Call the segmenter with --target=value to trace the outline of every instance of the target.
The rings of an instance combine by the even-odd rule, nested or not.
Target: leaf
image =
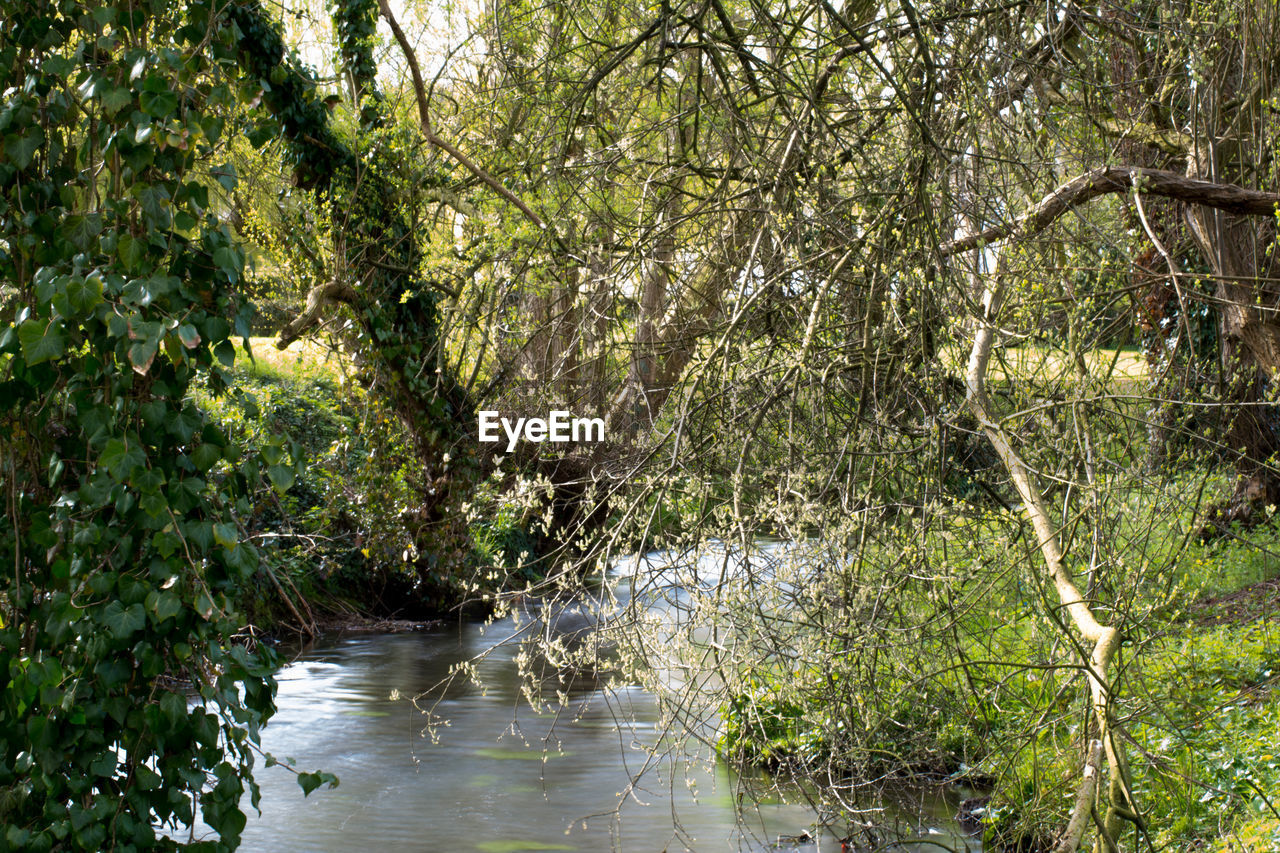
[[[292,486],[295,480],[296,473],[293,466],[285,465],[271,465],[268,469],[268,475],[271,482],[276,489],[280,492],[285,492]]]
[[[112,478],[119,482],[127,478],[135,468],[145,466],[146,456],[140,448],[127,445],[122,439],[114,438],[108,441],[98,459],[99,465],[105,468]]]
[[[215,523],[213,526],[213,534],[215,542],[220,545],[229,548],[234,548],[238,541],[238,534],[235,525],[230,523]]]
[[[61,357],[65,350],[65,341],[61,327],[52,319],[45,321],[30,319],[20,325],[18,331],[19,340],[28,365],[33,365]]]
[[[165,514],[166,510],[169,508],[168,503],[162,495],[158,494],[147,494],[142,497],[139,502],[139,507],[151,517],[158,518]]]
[[[200,344],[201,338],[194,326],[184,323],[178,327],[178,335],[184,347],[188,349],[195,349]]]
[[[235,189],[238,179],[234,165],[229,162],[216,168],[213,172],[216,180],[229,192]]]
[[[176,93],[169,91],[153,92],[144,90],[139,97],[139,103],[143,112],[155,118],[167,118],[177,111],[178,99]]]
[[[132,345],[128,352],[129,359],[135,372],[141,375],[146,375],[150,368],[157,352],[157,341],[149,338]]]
[[[5,138],[4,151],[14,165],[19,169],[25,169],[31,163],[35,153],[43,145],[45,138],[43,129],[38,125],[33,125],[22,135],[13,134]]]
[[[170,212],[170,196],[168,192],[163,186],[150,185],[139,190],[135,190],[134,195],[138,200],[148,222],[154,227],[164,228],[169,226],[172,220]]]
[[[214,354],[223,365],[227,367],[233,366],[235,358],[235,352],[234,347],[228,340],[223,340],[214,348]]]
[[[126,608],[120,601],[112,601],[106,607],[103,614],[103,623],[116,638],[124,639],[133,633],[145,627],[145,613],[141,604],[136,603]]]
[[[224,271],[231,282],[237,284],[244,265],[244,255],[238,250],[231,247],[220,247],[213,252],[213,262]]]
[[[191,461],[201,473],[207,471],[222,458],[222,454],[221,449],[214,445],[209,443],[203,443],[194,450],[191,454]]]
[[[321,771],[312,773],[299,773],[297,777],[298,783],[304,792],[304,796],[307,796],[323,784],[332,789],[337,787],[339,783],[337,776],[331,773]]]
[[[122,234],[118,240],[116,254],[127,271],[133,272],[137,270],[146,252],[146,247],[143,242],[129,234]]]
[[[182,611],[182,603],[180,598],[176,594],[166,591],[159,594],[154,604],[153,611],[158,621],[162,621],[175,616]]]
[[[79,250],[84,251],[89,249],[93,241],[102,230],[101,214],[80,215],[76,214],[65,218],[60,229],[63,237]]]
[[[44,74],[56,77],[67,77],[73,69],[74,65],[71,60],[63,56],[55,55],[46,59],[42,65],[42,70]]]
[[[109,115],[114,115],[134,101],[131,90],[126,87],[114,87],[101,92],[98,98],[105,112]]]
[[[79,315],[87,315],[103,301],[104,283],[100,276],[91,275],[86,278],[74,277],[67,285],[66,293],[69,304],[73,312]]]
[[[137,765],[134,770],[136,779],[140,788],[145,791],[154,790],[160,787],[163,781],[160,775],[156,773],[144,765]]]
[[[201,592],[197,597],[195,604],[195,609],[206,621],[211,619],[216,609],[215,605],[207,592]]]

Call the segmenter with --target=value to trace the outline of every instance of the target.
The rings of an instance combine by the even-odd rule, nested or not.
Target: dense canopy
[[[794,558],[689,587],[689,634],[653,633],[636,595],[608,621],[619,671],[640,679],[673,653],[704,673],[667,701],[718,709],[723,754],[801,778],[839,816],[905,780],[949,778],[992,789],[983,830],[993,849],[1172,849],[1217,838],[1277,837],[1280,775],[1244,761],[1227,774],[1176,662],[1212,634],[1185,612],[1214,594],[1273,577],[1280,496],[1278,180],[1280,11],[1272,0],[1003,0],[975,5],[944,0],[497,1],[472,8],[334,0],[329,3],[0,1],[0,477],[6,508],[0,571],[0,823],[12,849],[235,848],[255,797],[260,728],[272,715],[274,657],[262,633],[316,632],[316,612],[500,614],[514,595],[571,595],[595,588],[620,555],[657,549],[688,556],[781,542]],[[481,442],[479,412],[526,420],[560,412],[603,423],[604,440]],[[1276,638],[1245,625],[1215,653],[1238,661],[1266,726]],[[273,376],[264,339],[334,351],[339,380]],[[335,778],[321,770],[298,774],[307,793]],[[181,840],[197,818],[214,832],[203,842]],[[599,649],[552,647],[555,661]]]

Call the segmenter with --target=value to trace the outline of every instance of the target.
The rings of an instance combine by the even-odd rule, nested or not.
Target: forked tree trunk
[[[1116,735],[1112,711],[1113,688],[1108,679],[1109,669],[1121,639],[1117,629],[1100,623],[1067,568],[1057,529],[1049,516],[1037,478],[1015,450],[998,414],[993,411],[986,389],[986,373],[995,336],[995,323],[1003,297],[1003,272],[999,265],[991,282],[984,289],[982,300],[984,311],[975,334],[966,374],[966,403],[998,455],[1022,501],[1023,509],[1035,532],[1046,575],[1062,607],[1083,640],[1093,645],[1085,664],[1098,746],[1090,744],[1074,809],[1054,853],[1073,853],[1078,849],[1092,813],[1099,804],[1099,753],[1105,754],[1110,780],[1100,830],[1113,841],[1120,833],[1125,819],[1136,820],[1136,811],[1131,798],[1127,762]]]

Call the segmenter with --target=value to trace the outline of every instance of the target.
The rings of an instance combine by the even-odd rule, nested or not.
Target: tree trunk
[[[1280,452],[1280,409],[1269,401],[1275,374],[1280,370],[1280,324],[1275,315],[1280,303],[1280,289],[1273,281],[1278,265],[1267,250],[1275,243],[1275,220],[1258,217],[1245,218],[1192,203],[1184,214],[1192,235],[1217,280],[1215,295],[1218,306],[1222,367],[1226,386],[1219,390],[1229,408],[1228,423],[1223,440],[1236,465],[1237,481],[1231,498],[1211,510],[1208,525],[1201,531],[1204,536],[1220,535],[1231,522],[1248,526],[1268,516],[1262,509],[1268,505],[1280,505],[1280,472],[1274,462]],[[1191,178],[1213,173],[1212,163],[1192,159],[1187,172]]]

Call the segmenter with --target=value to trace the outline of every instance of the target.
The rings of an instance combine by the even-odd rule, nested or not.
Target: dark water
[[[326,770],[340,776],[339,788],[317,790],[305,799],[292,774],[280,767],[259,769],[262,816],[251,816],[241,849],[252,851],[483,851],[491,853],[556,850],[603,851],[841,851],[837,833],[818,828],[817,814],[798,793],[783,797],[762,778],[739,777],[704,746],[679,744],[664,736],[656,696],[635,685],[607,686],[594,676],[579,676],[567,687],[555,683],[542,692],[547,701],[541,711],[530,710],[516,666],[521,644],[506,642],[516,628],[506,619],[488,626],[467,622],[416,634],[360,635],[325,640],[306,650],[279,673],[278,713],[263,732],[263,748],[279,758],[294,757],[302,770]],[[934,851],[966,848],[954,825],[955,800],[934,796],[910,808],[909,830],[920,842],[884,849]],[[478,681],[448,677],[456,663],[477,658]]]

